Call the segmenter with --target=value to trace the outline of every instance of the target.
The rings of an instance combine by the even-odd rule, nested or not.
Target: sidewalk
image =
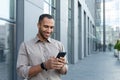
[[[97,53],[91,54],[82,60],[81,60],[77,63],[75,65],[69,64],[69,70],[66,76],[65,74],[62,78],[62,80],[120,80],[120,61],[116,60],[118,59],[114,57],[113,54],[113,53],[108,52],[104,53],[100,52],[101,53]]]

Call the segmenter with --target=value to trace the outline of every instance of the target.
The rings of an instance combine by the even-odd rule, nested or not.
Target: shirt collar
[[[42,42],[41,41],[37,35],[36,35],[35,40],[36,44],[38,42]],[[50,36],[47,40],[47,42],[50,42],[51,44],[51,40]]]

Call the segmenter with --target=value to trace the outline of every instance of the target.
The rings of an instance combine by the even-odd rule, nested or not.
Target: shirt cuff
[[[25,79],[28,79],[29,77],[29,69],[32,67],[30,66],[21,66],[18,70],[19,75]]]

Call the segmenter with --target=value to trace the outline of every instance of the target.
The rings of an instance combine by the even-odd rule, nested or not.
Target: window
[[[14,39],[15,39],[14,33],[15,25],[14,14],[15,16],[14,11],[15,13],[14,9],[15,11],[14,7],[15,9],[14,2],[16,0],[3,0],[5,1],[1,1],[0,4],[0,12],[1,10],[0,15],[0,78],[2,78],[2,80],[15,80],[13,79],[14,75],[14,58],[15,58],[14,54],[15,46],[14,48],[15,43]]]

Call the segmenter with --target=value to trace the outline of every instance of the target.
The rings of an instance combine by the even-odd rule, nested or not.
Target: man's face
[[[50,19],[46,17],[43,19],[44,20],[40,22],[42,23],[38,23],[39,34],[40,38],[42,38],[44,40],[48,39],[51,35],[53,31],[54,25],[54,20],[52,19]]]

